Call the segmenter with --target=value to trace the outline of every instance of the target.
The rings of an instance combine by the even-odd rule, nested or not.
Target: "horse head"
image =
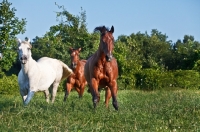
[[[112,26],[110,30],[104,26],[100,26],[102,27],[97,27],[93,30],[96,31],[100,31],[101,35],[100,42],[100,47],[99,47],[101,51],[105,54],[106,58],[107,61],[111,61],[113,57],[113,56],[112,52],[114,48],[114,39],[113,35],[114,31],[114,27]]]
[[[29,59],[31,56],[31,49],[32,47],[30,43],[30,39],[27,41],[22,41],[19,39],[17,40],[18,44],[18,51],[19,59],[21,63],[22,64],[26,64]]]
[[[70,52],[71,61],[71,65],[73,69],[75,69],[79,60],[79,56],[81,49],[81,48],[76,49],[70,48],[71,54]]]

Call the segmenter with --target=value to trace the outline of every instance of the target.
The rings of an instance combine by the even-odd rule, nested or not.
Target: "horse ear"
[[[18,45],[18,47],[21,43],[21,39],[16,39],[16,41]]]
[[[69,48],[71,52],[73,49],[71,46],[70,48]]]
[[[111,33],[114,33],[114,26],[112,26],[110,30]]]
[[[28,39],[29,44],[30,43],[30,39]]]
[[[80,53],[81,49],[81,48],[79,48],[78,50]]]
[[[21,43],[21,39],[17,39],[17,42],[20,43]]]

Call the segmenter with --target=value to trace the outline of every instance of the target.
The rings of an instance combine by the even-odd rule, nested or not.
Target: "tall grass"
[[[39,131],[43,132],[48,131],[60,131],[65,132],[70,131],[77,132],[104,132],[119,132],[126,131],[124,132],[143,131],[167,131],[165,132],[174,131],[200,131],[200,93],[197,91],[184,90],[168,91],[158,91],[150,92],[125,90],[118,92],[119,111],[115,111],[110,100],[110,105],[108,109],[104,107],[104,91],[101,92],[101,99],[96,109],[94,111],[91,99],[91,95],[85,92],[83,98],[79,100],[77,92],[71,92],[67,101],[64,104],[63,99],[64,93],[58,93],[54,104],[48,104],[45,102],[44,95],[40,93],[36,94],[28,106],[24,107],[20,96],[12,96],[0,95],[0,131],[21,131],[19,132]]]

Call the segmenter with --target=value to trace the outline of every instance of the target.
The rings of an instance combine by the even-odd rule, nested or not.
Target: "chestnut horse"
[[[118,109],[117,96],[117,90],[118,88],[117,83],[118,71],[118,67],[116,59],[114,58],[112,53],[114,48],[114,39],[113,35],[114,29],[113,25],[109,31],[105,26],[95,27],[94,31],[100,31],[101,34],[100,39],[100,43],[98,49],[87,61],[84,70],[85,77],[88,83],[89,89],[91,91],[94,108],[96,108],[97,104],[98,103],[100,99],[100,95],[99,90],[104,87],[106,91],[105,96],[105,102],[107,108],[108,106],[109,100],[112,95],[112,102],[113,106],[117,111]]]
[[[84,67],[86,63],[86,60],[79,60],[79,56],[81,49],[82,48],[76,49],[70,48],[71,55],[70,53],[71,59],[71,67],[69,67],[73,70],[73,74],[72,74],[67,78],[66,83],[66,89],[64,99],[65,102],[69,94],[73,87],[78,93],[80,98],[81,97],[82,97],[84,90],[86,84],[87,84],[84,74]]]

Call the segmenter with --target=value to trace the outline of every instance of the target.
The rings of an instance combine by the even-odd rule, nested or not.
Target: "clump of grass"
[[[71,92],[66,102],[63,102],[64,93],[58,93],[54,104],[48,104],[45,102],[44,95],[39,93],[35,95],[28,106],[24,107],[20,96],[12,96],[0,95],[0,130],[3,131],[112,131],[176,131],[196,131],[200,130],[200,97],[198,91],[183,90],[179,91],[156,91],[150,92],[127,90],[118,91],[119,111],[115,111],[110,101],[109,109],[105,108],[104,101],[104,92],[101,92],[101,99],[96,109],[93,108],[91,95],[85,92],[83,98],[79,99],[76,92]]]

